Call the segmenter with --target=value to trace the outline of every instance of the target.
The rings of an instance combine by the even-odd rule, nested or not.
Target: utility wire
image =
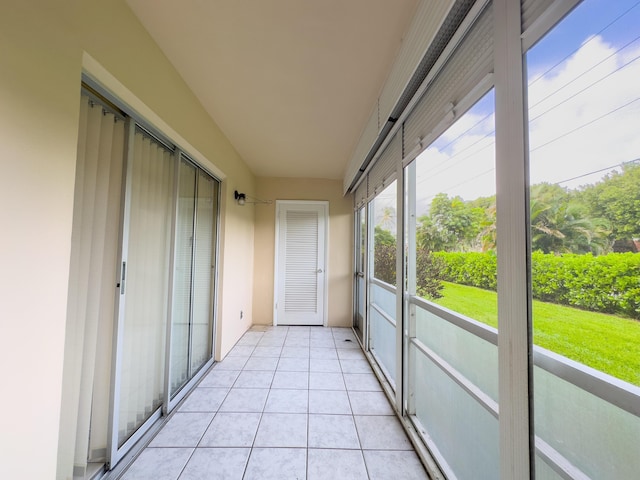
[[[568,54],[562,59],[548,69],[529,83],[530,86],[545,76],[561,64],[563,63],[585,45],[592,41],[599,35],[616,23],[631,12],[635,8],[640,4],[640,0],[613,20],[590,38],[590,39],[579,47]]]
[[[611,170],[615,168],[634,163],[640,162],[640,158],[636,158],[636,159],[624,162],[607,167],[583,174],[567,179],[556,182],[554,183],[557,185],[582,178],[593,174]]]
[[[566,87],[585,75],[612,57],[616,55],[640,39],[640,35],[631,41],[626,44],[603,59],[574,78],[546,96],[534,104],[529,106],[530,110],[562,90]],[[624,66],[616,70],[617,71],[624,67]]]
[[[476,150],[469,155],[452,162],[452,160],[480,143],[486,138],[496,133],[494,129],[439,164],[433,169],[425,171],[423,175],[433,172],[430,176],[434,177],[452,168],[461,162],[478,154],[495,143],[495,141]],[[640,55],[629,61],[603,77],[599,79],[533,118],[529,120],[530,124],[580,94],[584,92],[640,59]],[[596,64],[584,71],[574,78],[530,107],[531,109],[557,93],[589,72],[604,62],[640,39],[638,36]],[[639,99],[632,101],[582,125],[546,143],[531,149],[532,152],[581,129],[633,103]],[[490,117],[495,113],[491,112],[479,120],[473,125],[438,150],[443,150],[461,138]],[[599,31],[596,35],[602,33],[629,13],[640,4],[640,0]],[[529,84],[531,85],[576,53],[580,49],[576,49]],[[593,40],[595,36],[580,46],[581,47]],[[429,178],[425,178],[417,183],[423,183]],[[444,164],[445,168],[440,168]],[[478,177],[473,177],[472,180]]]
[[[483,140],[491,135],[495,134],[495,130],[489,132],[479,139],[453,155],[446,160],[447,166],[442,169],[438,169],[442,164],[433,169],[424,173],[432,172],[436,175],[445,171],[451,168],[457,164],[469,158],[471,158],[483,150],[485,150],[490,145],[486,145],[472,152],[472,153],[453,162],[452,160],[471,148],[475,146]],[[627,67],[634,62],[640,59],[640,54],[620,67],[582,89],[533,118],[529,120],[529,125],[558,107],[582,93],[593,87],[607,78]],[[638,100],[638,97],[630,102],[588,122],[565,134],[547,143],[532,149],[532,152],[540,148],[582,128],[609,115],[614,113],[618,110],[625,107]]]
[[[486,145],[475,151],[471,154],[456,161],[450,163],[447,161],[444,168],[436,171],[430,170],[423,172],[422,179],[417,182],[417,184],[423,183],[430,179],[439,175],[452,168],[461,162],[469,158],[472,158],[481,152],[495,145],[495,139]]]
[[[490,113],[483,117],[470,127],[441,148],[439,148],[441,151],[444,150],[459,139],[461,138],[486,120],[490,117],[496,112],[492,111]]]
[[[608,116],[640,100],[640,98],[637,98],[604,114],[569,131],[549,141],[535,147],[530,150],[531,153],[550,144],[555,142],[560,139],[569,135]]]
[[[558,103],[538,115],[530,120],[530,123],[538,119],[544,115],[570,100],[583,93],[597,84],[601,82],[607,78],[627,67],[640,58],[640,54],[628,62],[620,67],[582,89]]]

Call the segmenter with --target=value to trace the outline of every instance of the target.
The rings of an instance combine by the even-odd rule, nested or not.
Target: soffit
[[[419,0],[126,0],[130,7],[256,176],[323,178],[340,179],[385,81]]]

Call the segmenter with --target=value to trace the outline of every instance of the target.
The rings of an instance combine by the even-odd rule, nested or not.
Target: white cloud
[[[595,37],[583,45],[562,67],[556,74],[545,77],[534,83],[529,90],[530,112],[531,182],[536,183],[543,181],[558,182],[637,158],[640,154],[640,136],[637,131],[640,124],[640,60],[632,60],[640,56],[640,47],[631,48],[618,53],[599,37]],[[563,185],[574,187],[586,183],[593,183],[603,176],[603,173]]]
[[[640,157],[640,41],[618,52],[600,37],[593,37],[585,42],[566,62],[532,84],[528,91],[530,110],[530,168],[531,182],[559,182]],[[490,171],[494,166],[494,152],[493,115],[458,138],[487,114],[476,112],[472,109],[437,140],[431,147],[421,154],[418,161],[418,203],[424,208],[435,194],[441,192],[460,196],[467,200],[495,193],[495,172]],[[588,183],[594,183],[605,175],[605,171],[562,184],[572,188]]]

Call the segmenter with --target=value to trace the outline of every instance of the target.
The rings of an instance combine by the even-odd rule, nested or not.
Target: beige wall
[[[2,146],[2,172],[0,176],[0,268],[0,376],[5,387],[0,398],[0,444],[2,448],[0,478],[55,479],[58,451],[60,456],[59,478],[69,478],[74,437],[71,421],[75,413],[66,400],[70,392],[63,390],[63,374],[79,356],[73,326],[65,325],[81,72],[84,68],[152,121],[207,166],[225,176],[222,207],[224,217],[221,244],[221,259],[218,357],[224,354],[252,322],[251,297],[253,266],[253,209],[238,209],[233,200],[234,188],[254,189],[254,177],[122,0],[99,1],[93,0],[24,0],[3,3],[0,24],[0,138]],[[64,386],[75,384],[65,375]],[[238,319],[241,308],[246,313],[243,320]]]
[[[255,222],[254,287],[253,297],[254,323],[263,324],[273,324],[275,220],[275,200],[323,200],[329,202],[329,207],[328,318],[329,326],[352,326],[352,294],[353,216],[353,201],[351,196],[344,197],[342,193],[342,182],[337,180],[274,178],[257,177],[255,196],[261,199],[274,200],[272,205],[258,205],[248,208],[255,208]]]

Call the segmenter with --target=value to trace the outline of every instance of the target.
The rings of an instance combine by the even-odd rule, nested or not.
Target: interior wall
[[[255,209],[254,293],[253,291],[254,324],[263,324],[268,325],[273,323],[275,239],[275,200],[320,200],[329,202],[328,320],[329,326],[351,327],[352,323],[353,255],[353,200],[351,196],[343,196],[341,180],[277,178],[258,177],[256,181],[255,197],[262,199],[274,200],[274,204],[268,205],[261,204],[241,207]],[[253,196],[252,192],[248,190],[248,194]]]
[[[224,174],[218,312],[218,357],[223,356],[252,322],[250,306],[253,260],[253,210],[236,208],[232,193],[236,188],[253,189],[256,179],[125,4],[120,0],[105,2],[78,0],[26,0],[4,4],[0,18],[0,135],[3,150],[0,180],[0,266],[0,374],[6,389],[0,399],[0,443],[3,447],[0,478],[70,478],[74,433],[71,422],[75,414],[67,387],[77,385],[69,376],[70,367],[81,356],[81,345],[74,335],[74,325],[66,325],[66,312],[81,79],[83,68],[154,121],[165,122],[169,136],[178,135],[182,145],[208,168]],[[245,314],[242,320],[236,317],[242,308]]]

